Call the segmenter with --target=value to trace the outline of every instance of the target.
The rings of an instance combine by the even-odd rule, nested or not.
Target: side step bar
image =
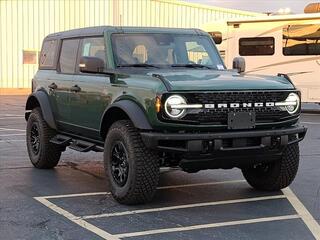
[[[60,134],[58,134],[51,139],[50,142],[58,145],[64,147],[68,147],[71,149],[81,152],[90,152],[88,151],[102,152],[104,151],[103,147],[99,146],[94,143],[91,142],[78,139],[72,138],[68,136]]]
[[[50,142],[55,144],[63,146],[67,146],[72,142],[72,138],[70,138],[70,137],[58,134],[59,135],[57,135],[50,140]]]

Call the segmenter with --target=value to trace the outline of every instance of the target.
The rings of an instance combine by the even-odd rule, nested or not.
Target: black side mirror
[[[96,57],[92,57],[84,56],[80,58],[80,61],[79,66],[80,72],[89,73],[102,73],[104,69],[105,65],[104,61],[101,59]]]
[[[245,72],[245,66],[246,68],[245,59],[242,57],[235,57],[233,60],[233,69],[237,70],[238,74],[239,73]]]
[[[208,33],[212,38],[214,40],[215,44],[221,44],[222,42],[222,33],[220,32],[208,32]]]

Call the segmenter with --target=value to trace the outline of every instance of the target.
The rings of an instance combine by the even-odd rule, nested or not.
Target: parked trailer
[[[239,56],[244,58],[246,62],[246,73],[274,75],[281,73],[287,74],[302,93],[302,101],[307,102],[320,103],[320,23],[320,13],[306,14],[274,16],[266,16],[252,19],[234,20],[206,25],[202,27],[206,32],[221,31],[223,40],[221,44],[217,46],[224,57],[227,67],[232,69],[232,62],[235,57]]]

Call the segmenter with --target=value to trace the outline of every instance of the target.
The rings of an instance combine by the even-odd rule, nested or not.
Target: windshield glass
[[[174,34],[152,34],[147,33],[143,34],[112,34],[112,41],[115,61],[117,67],[180,67],[212,69],[223,70],[224,66],[220,57],[210,38],[206,36]]]

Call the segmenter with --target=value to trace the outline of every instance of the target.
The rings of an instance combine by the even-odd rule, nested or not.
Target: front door
[[[110,77],[103,74],[96,74],[80,73],[77,66],[77,74],[73,82],[73,86],[74,90],[71,92],[70,99],[71,121],[73,131],[80,135],[82,135],[96,139],[99,139],[100,120],[111,98],[108,94],[108,86],[110,86]],[[97,57],[101,59],[105,62],[106,56],[104,39],[102,35],[101,37],[89,37],[81,40],[78,57],[85,56]]]

